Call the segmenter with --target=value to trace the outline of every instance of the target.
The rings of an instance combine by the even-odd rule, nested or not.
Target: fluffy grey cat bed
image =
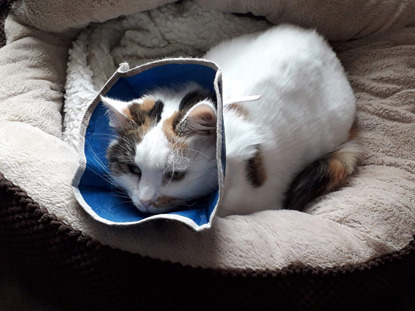
[[[176,15],[161,5],[171,1],[60,2],[23,1],[15,1],[6,24],[7,45],[0,50],[0,74],[2,85],[0,112],[0,156],[1,188],[0,247],[12,266],[33,283],[48,280],[47,290],[56,298],[72,293],[72,304],[90,300],[95,307],[117,306],[122,309],[134,305],[190,305],[207,295],[201,288],[209,288],[211,304],[286,307],[301,309],[303,304],[312,303],[318,309],[335,306],[336,299],[354,295],[356,299],[341,306],[360,306],[363,301],[370,309],[395,294],[397,278],[402,276],[402,287],[414,270],[415,199],[414,152],[414,123],[415,79],[414,62],[415,44],[413,22],[414,1],[380,2],[368,5],[365,1],[337,2],[338,14],[333,14],[333,2],[329,5],[298,1],[198,1],[202,9],[193,2],[183,2],[169,7]],[[201,40],[201,45],[189,44],[190,35],[180,39],[170,25],[163,29],[158,21],[179,20],[189,7],[200,10],[200,18],[207,16],[232,32],[215,35],[217,40],[266,26],[265,19],[258,20],[232,15],[220,20],[224,13],[203,10],[208,9],[265,16],[270,23],[290,22],[317,28],[330,39],[348,73],[358,99],[358,120],[367,152],[359,174],[344,188],[312,202],[304,213],[289,211],[267,211],[253,215],[218,218],[209,231],[196,234],[186,227],[169,223],[158,223],[124,230],[109,228],[90,219],[76,203],[70,185],[77,166],[77,155],[71,144],[69,113],[66,106],[65,132],[62,137],[62,109],[68,51],[74,42],[66,87],[68,101],[82,105],[107,77],[120,58],[138,62],[175,53],[181,49],[194,56],[214,43]],[[143,45],[150,56],[142,55],[136,60],[125,42],[133,39],[138,31],[157,31],[165,42],[159,46]],[[128,32],[130,17],[121,18],[121,23],[112,21],[82,30],[89,22],[103,22],[124,14],[141,14],[140,23],[134,31]],[[106,31],[113,35],[100,36]],[[232,25],[240,25],[236,32]],[[98,68],[103,63],[109,67]]]

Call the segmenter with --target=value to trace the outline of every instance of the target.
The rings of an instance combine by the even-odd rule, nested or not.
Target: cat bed
[[[295,310],[309,303],[321,310],[323,306],[335,307],[335,298],[357,297],[336,307],[378,305],[396,288],[396,277],[402,277],[401,287],[414,270],[415,198],[414,129],[415,73],[413,56],[415,52],[414,3],[410,1],[368,3],[362,0],[336,4],[340,11],[334,13],[332,5],[310,1],[185,1],[162,6],[170,1],[140,1],[124,0],[98,3],[94,1],[48,2],[37,0],[20,0],[14,2],[6,23],[7,45],[0,50],[0,78],[2,85],[0,112],[0,137],[1,207],[0,246],[3,254],[11,258],[11,266],[31,280],[48,280],[48,291],[56,296],[71,292],[73,301],[93,301],[95,307],[131,305],[163,306],[167,303],[186,305],[206,300],[206,292],[196,286],[202,281],[210,290],[210,302],[230,306],[290,306]],[[110,227],[95,221],[78,205],[70,185],[78,165],[76,146],[80,123],[86,108],[121,62],[126,61],[132,66],[166,56],[199,56],[210,47],[221,40],[244,33],[261,30],[283,21],[316,28],[330,39],[350,79],[358,100],[357,122],[362,131],[362,140],[367,151],[359,172],[346,187],[311,202],[304,212],[285,210],[271,210],[243,216],[217,217],[208,231],[196,232],[182,224],[160,221],[127,228]],[[252,13],[266,19],[223,12]],[[190,293],[185,300],[182,292]],[[163,287],[160,300],[160,283]]]

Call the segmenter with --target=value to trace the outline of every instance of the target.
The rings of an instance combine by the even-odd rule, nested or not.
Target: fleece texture
[[[272,23],[288,23],[297,24],[307,27],[315,28],[327,38],[332,41],[341,41],[365,37],[369,35],[383,32],[387,30],[399,29],[405,26],[414,24],[415,20],[415,2],[412,0],[380,0],[373,1],[357,0],[281,0],[242,0],[238,1],[230,0],[198,0],[199,3],[206,8],[228,12],[247,13],[252,13],[257,16],[263,16]]]
[[[366,150],[359,174],[352,179],[347,187],[320,198],[307,207],[306,213],[286,210],[261,212],[246,216],[232,216],[216,219],[211,229],[197,234],[185,226],[168,222],[151,223],[126,229],[114,228],[94,222],[77,204],[71,189],[71,181],[78,165],[76,152],[68,142],[62,140],[62,114],[68,52],[78,32],[74,30],[94,21],[104,21],[127,13],[131,14],[158,7],[168,1],[72,1],[59,8],[55,5],[63,1],[20,0],[15,2],[13,11],[6,22],[7,45],[0,50],[0,170],[9,180],[23,188],[37,202],[66,223],[105,244],[132,252],[188,265],[215,268],[248,269],[262,270],[283,268],[291,264],[307,264],[314,267],[329,267],[363,262],[380,255],[405,247],[412,239],[415,233],[415,126],[415,28],[410,26],[415,17],[407,12],[414,8],[414,1],[348,1],[348,8],[354,15],[347,14],[341,1],[325,1],[316,6],[316,1],[198,1],[202,6],[217,10],[264,15],[274,23],[292,21],[304,26],[318,27],[323,34],[334,40],[355,38],[346,42],[336,42],[333,46],[345,68],[358,99],[357,121],[362,130],[362,137]],[[98,87],[102,79],[91,74],[100,58],[95,56],[93,46],[98,46],[91,41],[91,46],[83,46],[79,51],[80,68],[91,66],[83,78],[91,83],[79,88],[87,93]],[[122,41],[109,43],[108,49],[100,51],[112,65],[118,64],[120,51],[127,57],[131,57]],[[371,26],[367,7],[374,14],[378,11],[378,22]],[[86,40],[95,33],[94,26],[80,33]],[[127,29],[120,29],[119,37],[129,38]],[[85,100],[82,96],[78,96],[79,104]],[[149,22],[154,22],[148,11]],[[166,30],[159,33],[162,38]]]
[[[65,89],[64,122],[63,140],[78,150],[79,128],[86,109],[99,91],[122,63],[127,62],[130,68],[165,57],[202,57],[208,49],[226,39],[267,29],[272,25],[266,21],[203,9],[195,1],[185,1],[178,4],[174,3],[151,10],[126,16],[100,24],[95,24],[80,33],[69,52],[68,72]]]
[[[213,10],[232,13],[251,13],[256,16],[264,17],[272,23],[288,23],[299,24],[303,26],[316,28],[330,40],[340,41],[355,38],[359,38],[393,29],[398,29],[415,23],[415,4],[413,0],[378,0],[374,1],[360,0],[258,0],[196,0],[202,7]],[[72,1],[60,0],[15,0],[13,6],[15,14],[29,25],[45,31],[54,32],[60,32],[83,27],[92,22],[101,22],[122,15],[132,14],[137,12],[155,8],[161,5],[174,2],[174,0],[147,0],[143,1],[121,0],[76,0]]]

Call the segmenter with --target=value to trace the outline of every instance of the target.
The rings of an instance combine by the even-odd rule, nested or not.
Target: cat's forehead
[[[144,136],[140,142],[136,144],[135,156],[134,160],[139,166],[144,165],[150,168],[157,168],[161,169],[165,167],[169,162],[170,155],[172,151],[169,145],[169,143],[160,126],[156,126],[148,131]]]
[[[183,137],[177,132],[177,126],[183,119],[189,109],[201,100],[205,99],[208,95],[206,91],[202,89],[198,89],[185,92],[180,92],[170,96],[167,95],[163,92],[157,92],[152,95],[146,95],[136,100],[131,101],[129,105],[122,112],[134,122],[135,126],[138,127],[137,132],[141,133],[142,138],[151,132],[151,137],[154,137],[153,129],[160,130],[168,140],[171,148],[185,147]]]
[[[145,125],[147,126],[151,125],[154,126],[163,119],[171,116],[174,111],[179,112],[176,116],[175,124],[178,122],[180,117],[183,117],[184,113],[199,102],[208,98],[211,98],[210,92],[194,84],[190,84],[187,88],[181,89],[178,92],[168,88],[159,89],[147,95],[144,95],[136,100],[132,100],[128,106],[124,108],[123,113],[137,124],[141,126]]]
[[[134,156],[137,163],[141,162],[150,167],[159,167],[171,165],[172,159],[179,158],[189,146],[191,138],[187,137],[181,133],[178,125],[185,117],[187,112],[200,101],[206,99],[209,95],[207,91],[199,88],[195,89],[194,88],[171,94],[167,94],[165,90],[161,92],[156,92],[150,95],[146,95],[138,99],[131,101],[129,105],[122,111],[124,115],[134,121],[132,127],[122,132],[132,134],[131,136],[135,141]]]
[[[188,146],[187,142],[183,140],[176,134],[166,133],[166,127],[172,128],[168,120],[165,121],[151,129],[145,134],[140,142],[135,145],[135,155],[134,160],[139,166],[143,165],[150,169],[163,169],[179,165],[183,165],[186,163],[185,158],[186,150]]]

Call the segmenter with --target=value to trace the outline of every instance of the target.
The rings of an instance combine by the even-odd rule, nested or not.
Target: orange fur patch
[[[353,140],[349,140],[338,149],[332,153],[328,159],[328,172],[331,178],[328,187],[329,191],[336,188],[343,186],[347,182],[347,178],[356,171],[358,165],[361,159],[361,147],[358,142]]]
[[[328,162],[328,172],[331,177],[330,181],[328,185],[328,190],[330,191],[340,187],[346,184],[348,176],[354,173],[358,164],[360,160],[361,152],[360,146],[358,142],[358,138],[360,131],[355,121],[349,131],[348,142],[345,143],[332,153],[330,155]]]
[[[342,159],[336,155],[329,159],[328,172],[331,178],[330,179],[328,186],[328,191],[330,191],[341,186],[346,182],[346,178],[348,177],[348,174],[346,170],[343,162]]]
[[[171,116],[164,121],[163,124],[162,128],[168,141],[169,141],[170,146],[173,150],[184,149],[188,147],[188,146],[179,135],[175,130],[173,126],[173,123],[178,114],[178,112],[174,112]]]
[[[171,142],[175,140],[178,135],[176,131],[174,130],[173,126],[173,122],[176,117],[178,113],[179,112],[174,112],[171,116],[164,121],[163,124],[162,128],[169,142]]]
[[[144,98],[144,99],[141,105],[140,104],[140,109],[146,112],[148,112],[154,107],[156,102],[155,101],[153,98]]]

